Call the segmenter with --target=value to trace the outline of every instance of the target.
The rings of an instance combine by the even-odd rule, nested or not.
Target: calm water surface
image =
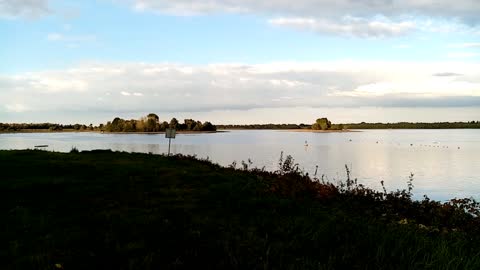
[[[251,159],[255,167],[264,167],[269,170],[276,170],[281,151],[292,156],[301,168],[313,175],[318,164],[318,176],[324,175],[331,181],[345,180],[345,165],[349,166],[354,177],[371,188],[381,189],[380,181],[384,180],[387,189],[392,190],[405,187],[410,173],[414,173],[414,191],[416,199],[425,194],[439,201],[455,197],[473,197],[480,200],[480,130],[370,130],[348,133],[313,133],[264,130],[222,132],[213,134],[192,134],[178,135],[172,142],[172,153],[193,154],[203,158],[208,157],[213,161],[222,165],[228,165],[235,161],[239,164],[243,160]],[[133,134],[63,133],[25,133],[23,134],[0,134],[0,149],[23,149],[32,148],[36,145],[49,145],[48,150],[67,152],[74,146],[80,150],[107,149],[132,152],[140,152],[167,153],[168,141],[163,135]]]

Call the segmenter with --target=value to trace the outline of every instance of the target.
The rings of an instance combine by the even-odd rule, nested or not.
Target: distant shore
[[[27,133],[89,133],[112,134],[165,134],[165,131],[155,132],[109,132],[94,130],[69,130],[71,129],[65,130],[52,130],[44,129],[32,130],[28,130],[6,131],[0,131],[0,134],[4,134]],[[178,131],[175,133],[180,134],[189,134],[210,133],[216,133],[229,132],[226,130],[218,130],[216,131]]]
[[[96,131],[94,132],[105,134],[165,134],[165,131],[155,132],[106,132]],[[230,131],[224,130],[217,131],[219,130],[215,131],[176,131],[177,134],[190,134],[209,133],[219,133],[228,132]]]
[[[256,130],[261,131],[270,130],[274,131],[291,132],[303,132],[322,133],[342,133],[359,132],[363,132],[359,130],[342,129],[344,130],[323,130],[303,129],[259,129],[239,128],[235,128],[233,129],[222,129],[222,131],[241,130],[243,131],[248,130]]]
[[[359,132],[363,132],[359,130],[351,130],[347,129],[339,130],[322,130],[304,129],[288,129],[286,130],[279,130],[279,131],[298,132],[302,132],[321,133],[342,133]]]

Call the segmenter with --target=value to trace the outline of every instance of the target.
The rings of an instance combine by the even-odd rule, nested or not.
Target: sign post
[[[176,129],[171,128],[167,128],[166,130],[165,137],[169,139],[168,152],[168,156],[170,156],[171,138],[175,139],[176,133]]]

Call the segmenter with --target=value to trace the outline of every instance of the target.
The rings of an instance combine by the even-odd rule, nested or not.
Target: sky
[[[191,118],[221,124],[274,123],[313,123],[316,118],[327,117],[333,122],[394,122],[403,121],[422,122],[480,120],[480,0],[309,0],[101,0],[66,1],[56,0],[0,0],[0,122],[104,123],[118,116],[130,119],[137,119],[151,112],[158,114],[162,120]]]

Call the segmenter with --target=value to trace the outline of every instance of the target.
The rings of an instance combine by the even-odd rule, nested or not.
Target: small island
[[[147,133],[164,132],[169,127],[181,132],[214,132],[217,130],[216,126],[207,121],[206,122],[196,121],[192,119],[185,119],[184,123],[180,123],[176,118],[172,118],[169,122],[165,121],[161,122],[158,116],[153,113],[151,113],[144,117],[138,120],[130,119],[132,120],[126,120],[116,117],[113,121],[109,122],[105,125],[101,124],[99,127],[100,130],[106,132],[135,133],[133,132]]]

